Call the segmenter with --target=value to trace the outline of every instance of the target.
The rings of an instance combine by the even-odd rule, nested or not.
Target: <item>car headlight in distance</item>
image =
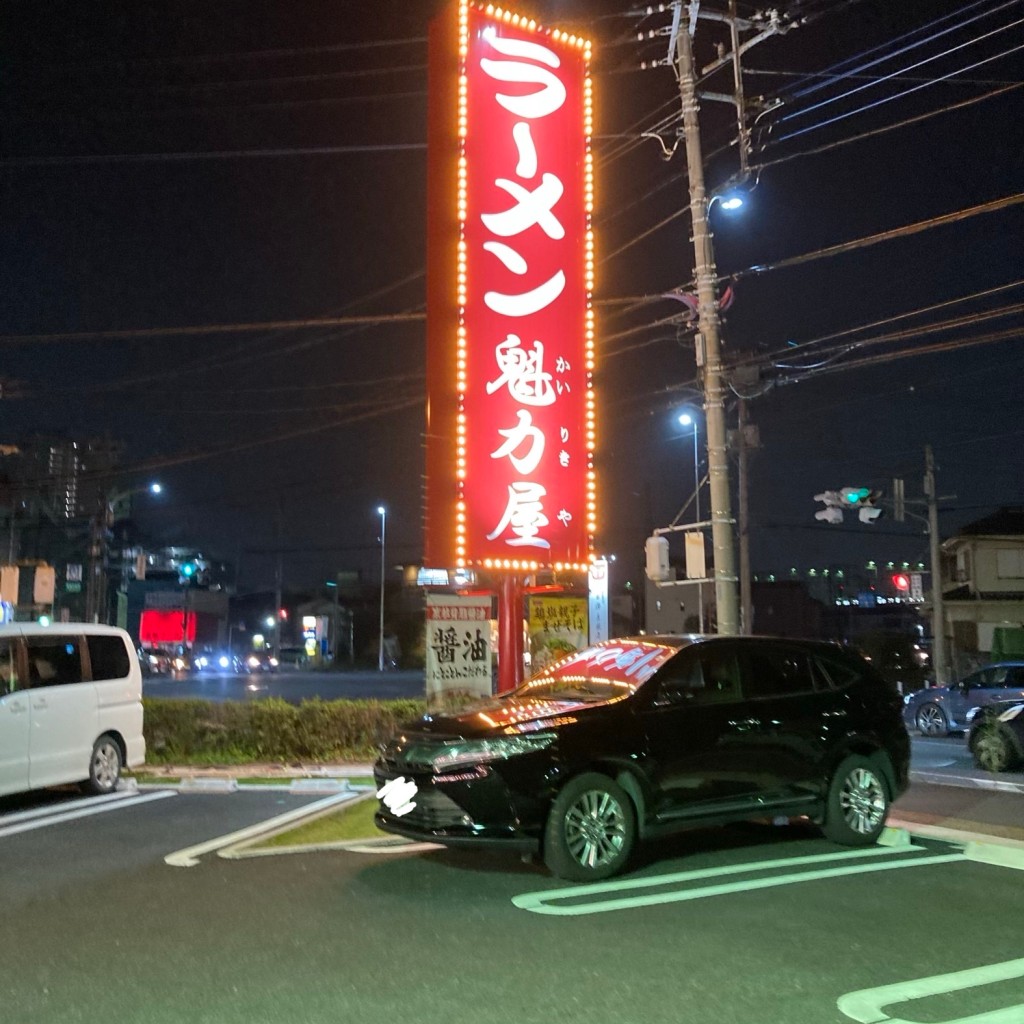
[[[1008,722],[1014,720],[1024,712],[1024,703],[1010,708],[998,716],[1000,721]]]
[[[541,750],[550,745],[556,739],[556,733],[550,732],[476,740],[454,741],[433,753],[428,760],[435,771],[446,771],[454,767],[497,761]]]
[[[255,656],[250,656],[247,663],[249,666],[254,668],[259,666],[259,659]]]
[[[221,656],[219,660],[219,666],[222,668],[227,668],[230,663],[228,656]]]

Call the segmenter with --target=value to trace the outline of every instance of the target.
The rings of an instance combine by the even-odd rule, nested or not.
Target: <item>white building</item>
[[[1011,657],[1024,657],[1024,506],[1000,508],[996,513],[966,525],[957,535],[942,542],[945,633],[950,643],[949,658],[950,666],[956,676],[985,661]]]

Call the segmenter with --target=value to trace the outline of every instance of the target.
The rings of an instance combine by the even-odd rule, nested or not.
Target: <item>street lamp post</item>
[[[683,426],[691,426],[693,438],[694,488],[694,523],[700,523],[700,483],[698,437],[698,424],[696,418],[688,413],[681,413],[677,421]],[[698,610],[699,632],[703,634],[704,630],[703,584],[698,582]]]
[[[101,492],[98,511],[93,520],[90,539],[90,569],[86,592],[86,621],[106,622],[108,617],[107,596],[108,583],[107,574],[107,562],[109,555],[108,533],[117,519],[116,509],[123,502],[138,493],[150,493],[156,495],[162,493],[162,485],[157,482],[106,494]]]
[[[385,552],[386,530],[386,510],[384,506],[379,506],[377,511],[381,518],[381,534],[380,538],[381,546],[380,595],[379,622],[379,654],[378,665],[379,671],[383,672],[384,668],[384,611],[385,589]]]

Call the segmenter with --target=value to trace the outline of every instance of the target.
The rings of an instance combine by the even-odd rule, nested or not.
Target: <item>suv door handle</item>
[[[48,704],[45,698],[36,698],[32,703],[33,709],[48,709]]]

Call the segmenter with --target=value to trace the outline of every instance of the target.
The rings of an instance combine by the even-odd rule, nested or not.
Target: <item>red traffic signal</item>
[[[894,587],[901,592],[908,592],[910,588],[910,580],[908,575],[901,573],[892,575],[892,582]]]

